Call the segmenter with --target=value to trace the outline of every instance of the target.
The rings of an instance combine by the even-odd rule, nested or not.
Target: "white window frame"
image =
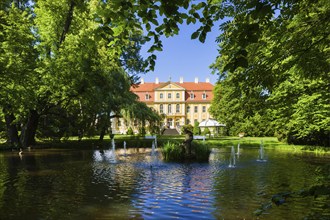
[[[193,100],[194,98],[194,93],[192,91],[190,94],[190,99]]]
[[[180,104],[176,104],[176,113],[180,113]]]
[[[170,104],[168,104],[168,113],[172,113],[172,105]]]

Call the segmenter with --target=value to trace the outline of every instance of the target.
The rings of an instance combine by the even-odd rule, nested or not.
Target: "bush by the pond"
[[[171,141],[173,142],[167,141],[169,142],[165,143],[161,149],[165,161],[173,161],[178,162],[183,161],[188,158],[186,158],[184,147],[183,147],[181,142],[176,141],[176,142]],[[204,162],[208,161],[211,150],[210,149],[206,144],[199,142],[193,142],[192,145],[192,150],[193,158],[189,158],[189,160],[195,160],[199,162]]]
[[[184,149],[181,147],[179,142],[171,142],[169,141],[163,145],[161,149],[162,153],[163,156],[165,161],[179,161],[183,160],[184,156]]]
[[[206,142],[197,141],[199,142],[193,142],[192,144],[195,151],[196,160],[200,162],[204,162],[208,161],[211,151],[209,146],[204,143]]]

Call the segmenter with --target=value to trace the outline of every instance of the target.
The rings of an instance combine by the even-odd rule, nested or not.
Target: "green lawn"
[[[278,141],[276,137],[245,137],[241,138],[237,137],[217,137],[213,138],[208,138],[205,140],[205,144],[211,147],[225,147],[236,146],[240,143],[241,146],[248,147],[259,147],[262,141],[265,148],[274,148],[284,150],[306,150],[311,151],[330,152],[330,149],[321,147],[310,146],[296,145],[289,145],[285,143]],[[75,148],[91,148],[106,147],[110,147],[110,140],[108,134],[102,143],[98,140],[98,136],[84,138],[79,142],[77,137],[71,137],[67,139],[62,139],[61,141],[47,140],[38,140],[36,147],[52,147]],[[152,140],[147,140],[142,137],[138,136],[120,135],[115,135],[115,141],[117,147],[121,147],[126,140],[128,147],[151,147]],[[177,142],[181,142],[185,139],[183,135],[176,136],[157,136],[158,146],[161,146],[169,141]],[[11,149],[5,142],[4,140],[0,140],[0,149]],[[202,140],[195,140],[192,142],[202,142]]]

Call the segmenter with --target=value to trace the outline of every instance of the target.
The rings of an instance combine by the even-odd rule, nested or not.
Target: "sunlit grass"
[[[278,150],[283,151],[305,151],[319,153],[330,153],[330,148],[316,146],[298,145],[290,145],[283,142],[278,141],[276,137],[245,137],[241,138],[237,137],[233,137],[223,136],[225,137],[206,138],[205,143],[201,140],[195,140],[191,143],[196,145],[205,144],[209,148],[219,148],[223,147],[236,146],[240,143],[240,146],[245,147],[258,148],[262,142],[265,148],[269,148]],[[111,142],[109,135],[105,135],[103,142],[99,141],[99,136],[85,137],[80,141],[79,141],[77,136],[65,138],[60,139],[62,140],[42,139],[37,139],[36,147],[51,147],[76,148],[110,147]],[[125,141],[128,147],[151,147],[153,140],[145,138],[139,135],[122,135],[116,134],[114,137],[116,142],[116,146],[121,147]],[[177,135],[175,136],[157,136],[158,147],[160,147],[166,144],[168,141],[182,143],[184,140],[184,135]],[[10,148],[4,139],[0,139],[0,149],[8,149]]]

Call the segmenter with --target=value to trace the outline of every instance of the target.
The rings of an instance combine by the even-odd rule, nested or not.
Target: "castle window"
[[[168,106],[168,113],[172,113],[172,107],[170,103]]]
[[[160,104],[160,113],[163,113],[163,104]]]
[[[194,106],[194,112],[197,113],[198,111],[198,106]]]
[[[206,106],[202,106],[202,112],[205,113],[206,111]]]
[[[202,95],[202,99],[206,99],[206,96],[207,98],[205,91]]]
[[[150,95],[148,94],[146,94],[145,97],[146,100],[149,100],[150,99]]]
[[[163,99],[163,93],[160,93],[160,99]]]
[[[168,93],[168,99],[171,99],[171,93]]]
[[[179,99],[180,97],[180,93],[176,93],[176,98]]]
[[[191,112],[190,111],[190,106],[187,106],[187,113]]]
[[[178,103],[176,106],[176,113],[179,113],[180,111],[180,105]]]
[[[192,91],[190,94],[190,99],[194,99],[194,95]]]

